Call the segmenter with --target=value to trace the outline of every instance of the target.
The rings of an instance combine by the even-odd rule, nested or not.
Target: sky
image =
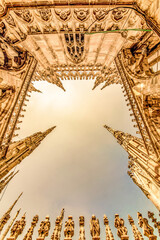
[[[91,239],[89,231],[89,222],[93,213],[100,220],[101,234],[101,239],[105,239],[105,228],[103,224],[103,215],[106,214],[109,220],[115,239],[118,239],[114,225],[114,214],[118,213],[124,219],[130,235],[130,239],[134,240],[128,220],[128,213],[133,217],[138,227],[137,215],[137,211],[141,212],[145,218],[148,210],[153,211],[157,217],[159,212],[152,203],[146,197],[143,193],[132,181],[127,174],[128,156],[124,149],[117,143],[115,138],[103,127],[105,124],[117,130],[121,130],[130,134],[135,135],[136,130],[133,125],[121,88],[117,85],[110,86],[101,91],[99,86],[92,92],[93,80],[71,80],[63,82],[66,92],[54,85],[44,82],[35,82],[35,87],[43,92],[41,93],[33,92],[27,105],[24,120],[20,125],[19,135],[18,139],[22,139],[39,131],[44,131],[53,126],[57,126],[43,141],[35,151],[28,157],[21,162],[17,167],[20,171],[8,186],[0,204],[1,206],[1,215],[5,212],[23,190],[23,195],[12,212],[11,216],[13,217],[17,209],[22,208],[18,220],[25,211],[27,223],[22,235],[17,239],[23,239],[34,215],[38,214],[40,218],[34,233],[34,240],[38,235],[38,230],[40,222],[45,219],[45,215],[49,215],[51,220],[51,230],[48,238],[49,240],[54,228],[56,218],[60,213],[61,209],[65,207],[65,214],[63,222],[62,239],[64,238],[63,230],[65,222],[70,214],[75,222],[75,233],[73,240],[78,238],[79,231],[78,220],[81,215],[85,216],[85,221],[86,239]]]

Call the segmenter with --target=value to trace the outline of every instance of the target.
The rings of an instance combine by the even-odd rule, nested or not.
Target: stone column
[[[109,223],[108,219],[106,215],[105,214],[103,220],[104,218],[104,224],[106,228],[105,230],[106,232],[106,240],[114,240],[114,238],[113,234],[109,225]]]
[[[85,236],[85,232],[84,225],[85,223],[84,216],[80,216],[79,219],[79,228],[80,226],[79,235],[79,240],[85,240],[86,239]]]

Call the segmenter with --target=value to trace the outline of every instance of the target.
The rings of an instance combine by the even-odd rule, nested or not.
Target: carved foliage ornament
[[[55,14],[58,18],[59,19],[63,21],[68,21],[70,19],[71,15],[71,10],[69,9],[55,9]]]
[[[86,20],[89,16],[89,9],[75,9],[74,11],[74,15],[76,19],[82,22]]]
[[[41,18],[45,21],[49,21],[51,19],[52,15],[51,10],[49,9],[41,9],[37,10],[40,15]]]
[[[93,14],[97,21],[99,21],[104,20],[104,19],[107,15],[108,14],[108,10],[102,8],[100,9],[95,9],[93,10]]]
[[[14,12],[18,17],[22,18],[25,22],[30,23],[32,20],[32,15],[29,10],[15,10]]]
[[[123,8],[118,8],[120,9],[115,9],[112,11],[112,15],[111,16],[113,21],[117,22],[121,21],[128,12],[129,11]]]

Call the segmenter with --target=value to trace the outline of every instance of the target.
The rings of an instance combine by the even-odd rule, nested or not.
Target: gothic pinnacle
[[[49,133],[50,133],[57,127],[55,126],[52,127],[48,129],[43,133],[45,138]]]
[[[8,209],[7,213],[10,213],[20,198],[22,196],[23,192],[22,192],[15,201],[9,209]]]
[[[62,83],[58,77],[57,77],[53,78],[53,79],[52,83],[56,85],[62,89],[62,90],[66,91],[65,88],[64,88]]]
[[[104,78],[102,76],[98,76],[94,83],[94,85],[92,89],[93,90],[100,84],[104,82]]]
[[[13,224],[15,220],[19,214],[21,209],[19,209],[16,214],[14,218],[12,220],[8,226],[0,239],[0,240],[4,240],[9,231]]]
[[[102,90],[106,87],[110,85],[107,80],[106,83],[104,85],[101,89]]]
[[[110,127],[106,125],[104,125],[104,129],[105,127],[110,133],[114,135],[116,131]]]
[[[4,226],[8,221],[10,218],[10,213],[19,199],[23,193],[21,193],[15,201],[8,210],[2,217],[0,220],[0,233],[2,231]]]

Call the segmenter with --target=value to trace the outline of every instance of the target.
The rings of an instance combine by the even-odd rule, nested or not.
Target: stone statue
[[[153,227],[152,227],[148,224],[148,220],[147,219],[142,217],[142,214],[138,212],[137,215],[139,221],[138,222],[139,225],[143,230],[144,237],[145,236],[149,238],[149,240],[155,240],[158,238],[154,235],[154,231]]]
[[[6,239],[9,240],[13,239],[16,240],[20,234],[22,234],[23,231],[26,224],[25,217],[25,213],[20,220],[17,220],[11,229],[11,233],[10,238]]]
[[[38,215],[35,215],[33,218],[32,223],[31,221],[31,226],[28,231],[24,238],[22,239],[25,240],[32,240],[32,237],[34,229],[35,228],[37,223],[39,219]]]
[[[65,222],[65,226],[64,233],[65,239],[72,239],[72,238],[74,234],[74,221],[72,220],[72,216],[69,216],[68,219],[69,220]]]
[[[157,221],[157,218],[154,217],[154,213],[149,211],[148,212],[148,217],[151,218],[153,223],[154,223],[154,227],[158,229],[159,235],[160,237],[160,221]]]
[[[92,217],[90,221],[90,232],[93,240],[94,239],[97,240],[95,239],[100,239],[100,227],[99,220],[95,218],[97,217],[94,215],[92,215]]]
[[[120,219],[118,214],[115,214],[115,218],[114,225],[117,229],[117,234],[120,239],[124,240],[127,239],[125,240],[129,239],[129,236],[126,234],[128,233],[127,229],[124,225],[124,221],[121,217]]]
[[[84,221],[84,216],[80,216],[79,219],[79,228],[80,226],[79,235],[79,240],[85,240],[85,231],[84,227],[85,221],[84,223],[85,219]]]
[[[50,228],[50,223],[49,218],[50,220],[49,216],[46,216],[45,221],[43,221],[41,222],[39,230],[38,229],[39,237],[38,236],[37,240],[41,239],[45,239],[46,236],[48,236]]]

